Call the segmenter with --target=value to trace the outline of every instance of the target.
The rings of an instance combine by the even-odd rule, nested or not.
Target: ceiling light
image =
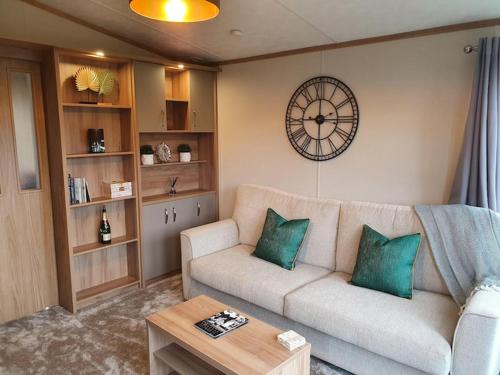
[[[99,57],[104,57],[105,55],[103,51],[97,51],[96,50],[95,55]]]
[[[138,14],[145,17],[158,20],[172,22],[195,22],[208,20],[214,18],[219,14],[220,6],[220,0],[129,0],[129,5],[132,10]]]
[[[177,67],[179,69],[184,69],[184,65],[182,64],[178,64]]]

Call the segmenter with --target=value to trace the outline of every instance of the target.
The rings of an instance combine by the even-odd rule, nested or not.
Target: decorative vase
[[[141,157],[141,161],[143,165],[153,165],[154,163],[154,155],[152,154],[142,154]]]
[[[179,158],[180,162],[190,162],[191,160],[191,152],[180,152],[179,154]]]

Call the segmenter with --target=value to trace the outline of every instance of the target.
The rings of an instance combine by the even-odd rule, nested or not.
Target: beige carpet
[[[16,375],[21,374],[48,374],[53,375],[66,374],[90,374],[129,375],[146,374],[147,368],[146,335],[144,317],[163,308],[182,302],[182,286],[180,276],[175,276],[145,289],[132,291],[89,307],[74,315],[70,314],[59,306],[0,326],[0,374]],[[311,375],[344,375],[348,373],[312,357]]]

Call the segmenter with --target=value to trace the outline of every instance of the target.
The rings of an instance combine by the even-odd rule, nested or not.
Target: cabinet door
[[[166,131],[166,120],[165,81],[165,69],[163,65],[139,62],[135,62],[134,67],[135,96],[137,119],[138,127],[140,132],[162,132]]]
[[[214,124],[215,120],[214,115],[214,105],[215,101],[214,90],[214,72],[193,70],[189,72],[189,95],[190,117],[191,131],[205,131],[209,132],[214,131]]]
[[[173,208],[171,204],[160,204],[148,205],[143,208],[142,233],[142,249],[144,268],[144,279],[149,280],[156,277],[164,275],[172,271],[180,269],[180,250],[179,229],[174,221]]]
[[[202,225],[216,221],[215,220],[215,197],[214,193],[209,195],[206,195],[194,198],[195,202],[196,218],[196,225]]]

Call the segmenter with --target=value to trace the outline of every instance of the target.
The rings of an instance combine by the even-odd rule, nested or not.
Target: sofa
[[[500,371],[500,293],[479,290],[469,302],[461,315],[437,269],[422,227],[413,207],[360,202],[317,199],[291,194],[271,188],[253,185],[238,186],[233,218],[182,231],[181,238],[183,289],[186,300],[204,293],[284,330],[293,329],[305,337],[312,345],[312,355],[359,375],[389,374],[480,375],[498,375]],[[412,233],[422,233],[423,237],[414,266],[413,299],[406,299],[369,289],[353,286],[349,282],[354,269],[363,223],[391,238]],[[266,214],[269,206],[287,219],[310,218],[310,225],[298,254],[295,270],[290,271],[251,255],[261,234]]]

